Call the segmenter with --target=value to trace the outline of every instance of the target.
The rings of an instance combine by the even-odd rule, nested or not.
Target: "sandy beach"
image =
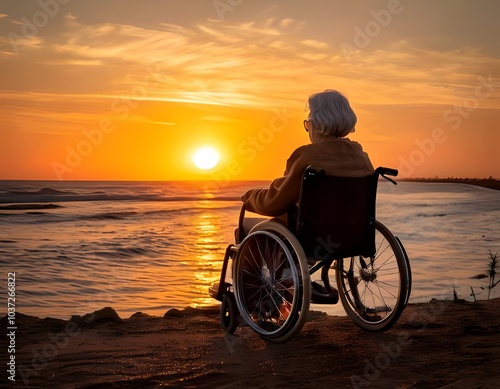
[[[474,303],[433,300],[428,303],[410,304],[394,328],[385,333],[368,333],[355,326],[347,317],[332,316],[312,311],[304,328],[294,339],[285,344],[273,344],[264,341],[247,327],[238,328],[234,336],[225,335],[219,327],[218,308],[171,310],[162,318],[137,313],[126,319],[121,318],[109,307],[90,314],[72,317],[69,321],[48,318],[42,319],[17,313],[15,337],[16,387],[35,388],[151,388],[160,387],[195,388],[399,388],[498,388],[500,376],[500,299]],[[2,328],[8,328],[5,316],[1,321]],[[11,375],[4,370],[2,382]],[[10,341],[5,330],[1,338]]]

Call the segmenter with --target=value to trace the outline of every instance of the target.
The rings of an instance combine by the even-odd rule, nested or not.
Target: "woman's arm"
[[[298,148],[290,157],[287,162],[287,167],[284,176],[278,178],[272,181],[268,188],[260,188],[252,189],[246,192],[242,199],[247,210],[256,213],[267,216],[279,216],[287,212],[290,205],[298,201],[300,191],[301,179],[303,172],[303,168],[299,162],[301,154]]]

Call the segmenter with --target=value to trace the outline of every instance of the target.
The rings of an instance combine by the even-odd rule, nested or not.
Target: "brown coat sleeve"
[[[285,213],[290,205],[298,201],[302,176],[304,168],[300,162],[301,150],[299,148],[291,155],[287,162],[286,170],[283,176],[276,179],[270,184],[269,188],[260,188],[252,189],[246,192],[242,199],[247,210],[266,216],[279,216]]]

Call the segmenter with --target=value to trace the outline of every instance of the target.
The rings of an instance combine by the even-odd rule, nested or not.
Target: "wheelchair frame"
[[[239,215],[237,244],[230,244],[226,249],[219,283],[210,288],[211,296],[222,303],[220,316],[221,326],[225,332],[233,334],[239,324],[240,314],[246,323],[264,339],[274,342],[286,342],[299,332],[305,322],[311,299],[311,285],[310,276],[320,270],[327,296],[335,291],[330,284],[328,272],[331,268],[335,269],[338,293],[347,314],[355,324],[368,331],[385,331],[392,327],[404,309],[409,299],[411,291],[411,269],[407,254],[399,238],[395,236],[381,223],[375,219],[375,202],[369,223],[374,235],[381,236],[382,242],[387,242],[384,252],[388,249],[393,255],[382,261],[396,261],[386,274],[391,281],[378,285],[378,278],[382,277],[381,270],[383,266],[376,266],[378,248],[371,244],[361,250],[354,248],[341,249],[339,255],[326,255],[314,264],[308,266],[302,245],[296,235],[301,226],[301,207],[290,212],[288,228],[271,220],[259,223],[245,236],[243,224],[246,209],[243,205]],[[250,272],[254,271],[255,265],[246,265],[245,258],[249,255],[254,256],[253,251],[261,251],[260,240],[266,249],[273,247],[274,255],[288,258],[274,268],[274,272],[287,272],[288,283],[293,282],[293,287],[288,288],[281,284],[273,292],[273,296],[266,296],[267,309],[258,305],[250,305],[243,285],[256,289],[254,282],[265,282],[262,278],[272,278],[266,263],[258,275],[253,275],[253,282],[245,280]],[[373,176],[372,192],[375,197],[379,175],[396,185],[396,181],[386,176],[397,176],[397,170],[379,167]],[[308,167],[304,173],[304,180],[324,175],[324,171]],[[229,259],[233,259],[233,284],[226,282]],[[376,291],[369,289],[375,283],[381,294],[387,294],[390,302],[386,302],[384,296],[375,296]],[[397,282],[396,290],[386,293],[392,282]],[[393,281],[395,265],[398,272],[398,282]],[[364,294],[371,294],[372,301],[366,301]],[[268,276],[263,277],[264,270]],[[377,302],[383,306],[376,306]]]

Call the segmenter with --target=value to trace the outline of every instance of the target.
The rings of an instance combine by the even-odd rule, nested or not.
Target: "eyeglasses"
[[[307,126],[310,121],[310,119],[305,119],[303,122],[304,128],[306,131],[307,133],[309,130]]]

